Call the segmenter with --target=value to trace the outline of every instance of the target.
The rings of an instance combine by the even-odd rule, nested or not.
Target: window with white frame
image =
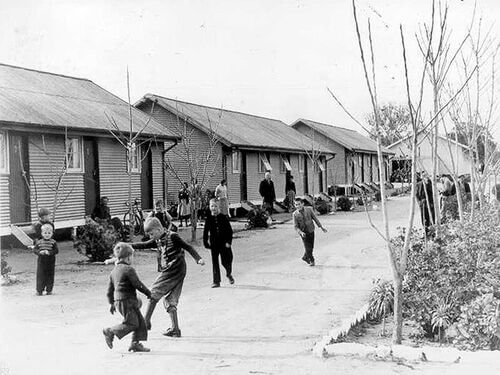
[[[304,156],[303,154],[299,154],[298,156],[299,160],[299,169],[298,167],[299,173],[304,173],[304,166],[305,162],[304,160]]]
[[[141,159],[140,154],[140,149],[141,148],[137,147],[136,143],[132,143],[128,148],[127,157],[127,162],[128,172],[135,173],[139,173],[140,171],[140,163]],[[128,152],[130,152],[130,158],[128,153]]]
[[[260,153],[259,156],[259,173],[264,173],[268,171],[272,171],[272,168],[267,155],[263,153]]]
[[[68,172],[81,172],[83,169],[82,157],[83,153],[82,146],[82,139],[78,137],[70,137],[66,139],[66,166]]]
[[[291,172],[292,170],[289,159],[289,155],[281,155],[280,172],[282,173],[286,173],[287,171]]]
[[[0,173],[8,173],[9,168],[8,167],[8,140],[7,133],[5,132],[0,132]]]
[[[240,171],[240,152],[236,150],[235,149],[232,153],[232,173],[239,173]]]

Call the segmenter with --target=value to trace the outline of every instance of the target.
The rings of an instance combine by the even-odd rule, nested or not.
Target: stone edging
[[[365,320],[367,314],[368,308],[368,304],[365,304],[354,314],[348,318],[342,321],[340,325],[334,327],[329,331],[328,335],[324,336],[320,341],[315,344],[313,348],[313,352],[316,356],[323,357],[328,356],[326,348],[337,341],[342,337],[347,336],[351,328]]]
[[[461,351],[455,348],[447,347],[436,347],[432,346],[414,347],[400,345],[380,346],[376,347],[368,345],[356,343],[335,343],[341,338],[347,336],[351,328],[365,320],[368,308],[368,304],[364,304],[357,312],[347,319],[343,320],[341,324],[331,329],[328,334],[315,344],[313,348],[313,354],[319,357],[346,356],[353,356],[363,358],[386,360],[404,360],[412,362],[437,362],[456,363],[483,364],[488,362],[495,363],[500,361],[500,351],[478,351],[474,352],[466,351]]]

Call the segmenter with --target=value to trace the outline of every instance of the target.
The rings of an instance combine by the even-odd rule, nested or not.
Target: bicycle
[[[123,217],[123,223],[126,228],[131,228],[134,235],[144,235],[144,218],[142,210],[140,205],[140,201],[136,198],[133,203],[131,209],[129,206],[129,202],[126,200],[125,204],[128,209],[125,213]]]

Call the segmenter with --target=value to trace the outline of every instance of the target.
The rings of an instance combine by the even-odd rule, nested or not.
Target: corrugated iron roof
[[[311,140],[282,121],[244,113],[190,103],[151,94],[147,94],[135,106],[139,106],[142,101],[147,100],[156,101],[159,105],[196,126],[200,127],[207,132],[211,129],[222,138],[221,142],[229,145],[243,148],[274,149],[306,152],[311,149]],[[316,145],[318,151],[334,154],[324,146]]]
[[[113,119],[122,132],[128,133],[130,129],[128,103],[107,91],[89,80],[33,70],[4,64],[0,64],[0,122],[28,125],[37,125],[58,128],[62,128],[96,131],[106,131],[113,128],[107,116]],[[142,134],[150,136],[152,135],[164,138],[176,138],[173,133],[152,118]],[[132,107],[133,129],[134,134],[143,128],[150,116]]]
[[[317,131],[327,137],[333,140],[349,150],[360,152],[377,153],[377,143],[371,139],[358,133],[357,131],[340,127],[317,122],[305,119],[299,119],[292,124],[292,127],[301,122]],[[383,147],[381,152],[388,154],[393,154],[393,152]]]

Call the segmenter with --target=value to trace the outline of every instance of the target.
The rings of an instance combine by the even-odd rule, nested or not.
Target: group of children
[[[171,231],[169,225],[160,221],[154,214],[144,223],[144,229],[150,240],[145,242],[129,243],[119,242],[113,249],[113,261],[115,265],[109,277],[107,296],[110,307],[109,311],[113,315],[117,310],[123,317],[122,323],[103,329],[104,339],[109,348],[113,348],[114,337],[121,339],[129,333],[133,333],[129,351],[136,352],[150,352],[141,342],[147,340],[148,332],[151,328],[151,318],[157,304],[164,297],[163,303],[172,325],[162,334],[171,337],[181,337],[177,313],[177,308],[186,272],[186,264],[183,251],[188,252],[198,264],[203,266],[205,262],[194,248],[188,244],[175,232]],[[210,204],[211,213],[204,228],[203,241],[206,248],[211,250],[213,270],[213,287],[220,287],[220,279],[219,256],[226,271],[226,275],[230,283],[234,283],[232,272],[232,230],[227,216],[221,213],[217,199],[211,199]],[[34,251],[38,256],[36,289],[39,296],[45,288],[47,294],[51,294],[54,282],[55,256],[58,252],[57,243],[52,239],[54,227],[49,218],[50,212],[42,208],[39,212],[40,220],[34,225],[35,233]],[[312,207],[307,207],[303,199],[297,198],[295,202],[297,210],[293,213],[294,226],[304,243],[305,253],[302,259],[312,266],[314,265],[313,249],[314,245],[314,223],[325,232],[326,231],[317,218]],[[135,249],[154,249],[158,252],[157,267],[159,273],[150,290],[141,282],[132,264]],[[137,296],[137,289],[148,298],[145,316],[141,312],[141,301]]]

